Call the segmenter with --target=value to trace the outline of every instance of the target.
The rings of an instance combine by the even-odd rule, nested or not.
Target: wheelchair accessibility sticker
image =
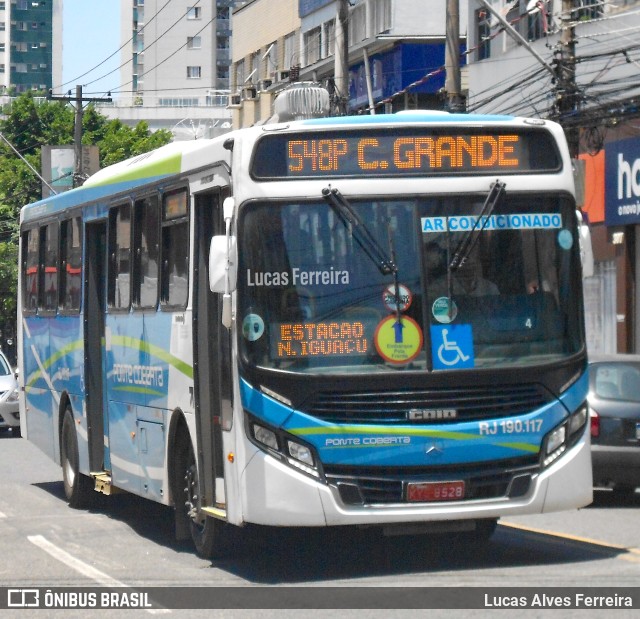
[[[465,324],[432,325],[430,329],[433,364],[434,369],[451,369],[470,368],[474,367],[473,338],[471,325]]]

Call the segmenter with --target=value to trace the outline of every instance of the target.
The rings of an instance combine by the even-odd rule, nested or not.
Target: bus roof
[[[191,165],[187,166],[183,165],[183,160],[187,157],[197,160],[200,152],[210,147],[213,140],[186,141],[173,142],[147,153],[135,156],[107,167],[94,174],[80,187],[44,199],[23,207],[22,212],[23,221],[38,217],[42,217],[44,213],[51,214],[79,205],[139,187],[161,179],[177,175]],[[207,160],[203,158],[203,166]]]

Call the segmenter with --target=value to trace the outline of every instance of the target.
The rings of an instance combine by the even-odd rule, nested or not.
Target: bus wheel
[[[90,479],[83,475],[79,471],[79,461],[77,437],[73,417],[71,410],[67,408],[64,414],[61,436],[61,460],[64,490],[66,498],[70,506],[74,508],[81,508],[87,506],[93,496],[93,491]]]
[[[183,509],[183,514],[188,520],[190,535],[198,555],[207,559],[211,559],[219,553],[221,530],[224,523],[213,518],[205,515],[200,511],[199,482],[195,456],[190,440],[184,437],[179,443],[178,471],[182,473],[181,482],[182,489],[180,500],[176,502],[176,509]]]

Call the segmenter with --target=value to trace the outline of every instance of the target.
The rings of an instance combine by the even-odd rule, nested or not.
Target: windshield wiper
[[[324,198],[346,228],[351,231],[352,236],[376,266],[382,275],[393,274],[396,311],[397,322],[401,322],[401,311],[398,268],[396,264],[395,250],[390,225],[388,229],[390,255],[388,255],[346,198],[335,188],[330,186],[321,190]]]
[[[453,270],[457,269],[465,263],[478,240],[481,233],[488,223],[488,219],[502,199],[505,193],[506,183],[497,180],[492,185],[483,205],[482,209],[471,230],[467,232],[458,244],[454,252],[448,267],[449,274]]]
[[[397,267],[392,256],[387,255],[385,251],[375,238],[351,205],[337,189],[329,187],[322,189],[322,194],[324,198],[342,222],[346,228],[350,229],[353,237],[363,250],[374,263],[379,270],[381,274],[386,275],[397,273]]]

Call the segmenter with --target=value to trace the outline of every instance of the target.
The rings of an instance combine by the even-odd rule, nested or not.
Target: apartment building
[[[0,0],[0,94],[34,91],[46,92],[54,83],[60,83],[62,72],[61,0]]]
[[[266,120],[270,116],[273,96],[291,81],[309,81],[324,84],[334,97],[346,100],[346,112],[351,113],[366,113],[415,108],[441,109],[443,104],[441,93],[445,78],[444,68],[446,21],[446,2],[425,2],[421,0],[297,0],[251,0],[237,5],[233,12],[234,26],[230,101],[233,112],[233,126],[239,127]],[[348,93],[340,93],[336,81],[336,32],[346,37],[348,48]],[[461,0],[460,20],[461,44],[463,48],[467,14],[467,0]],[[345,20],[339,20],[340,10],[346,11]]]
[[[105,114],[118,117],[124,122],[134,124],[140,120],[146,120],[153,129],[164,128],[172,130],[177,139],[193,139],[213,136],[230,129],[230,113],[226,108],[229,90],[229,66],[231,61],[232,19],[231,15],[234,0],[121,0],[121,57],[120,80],[125,86],[113,109],[103,108]]]

